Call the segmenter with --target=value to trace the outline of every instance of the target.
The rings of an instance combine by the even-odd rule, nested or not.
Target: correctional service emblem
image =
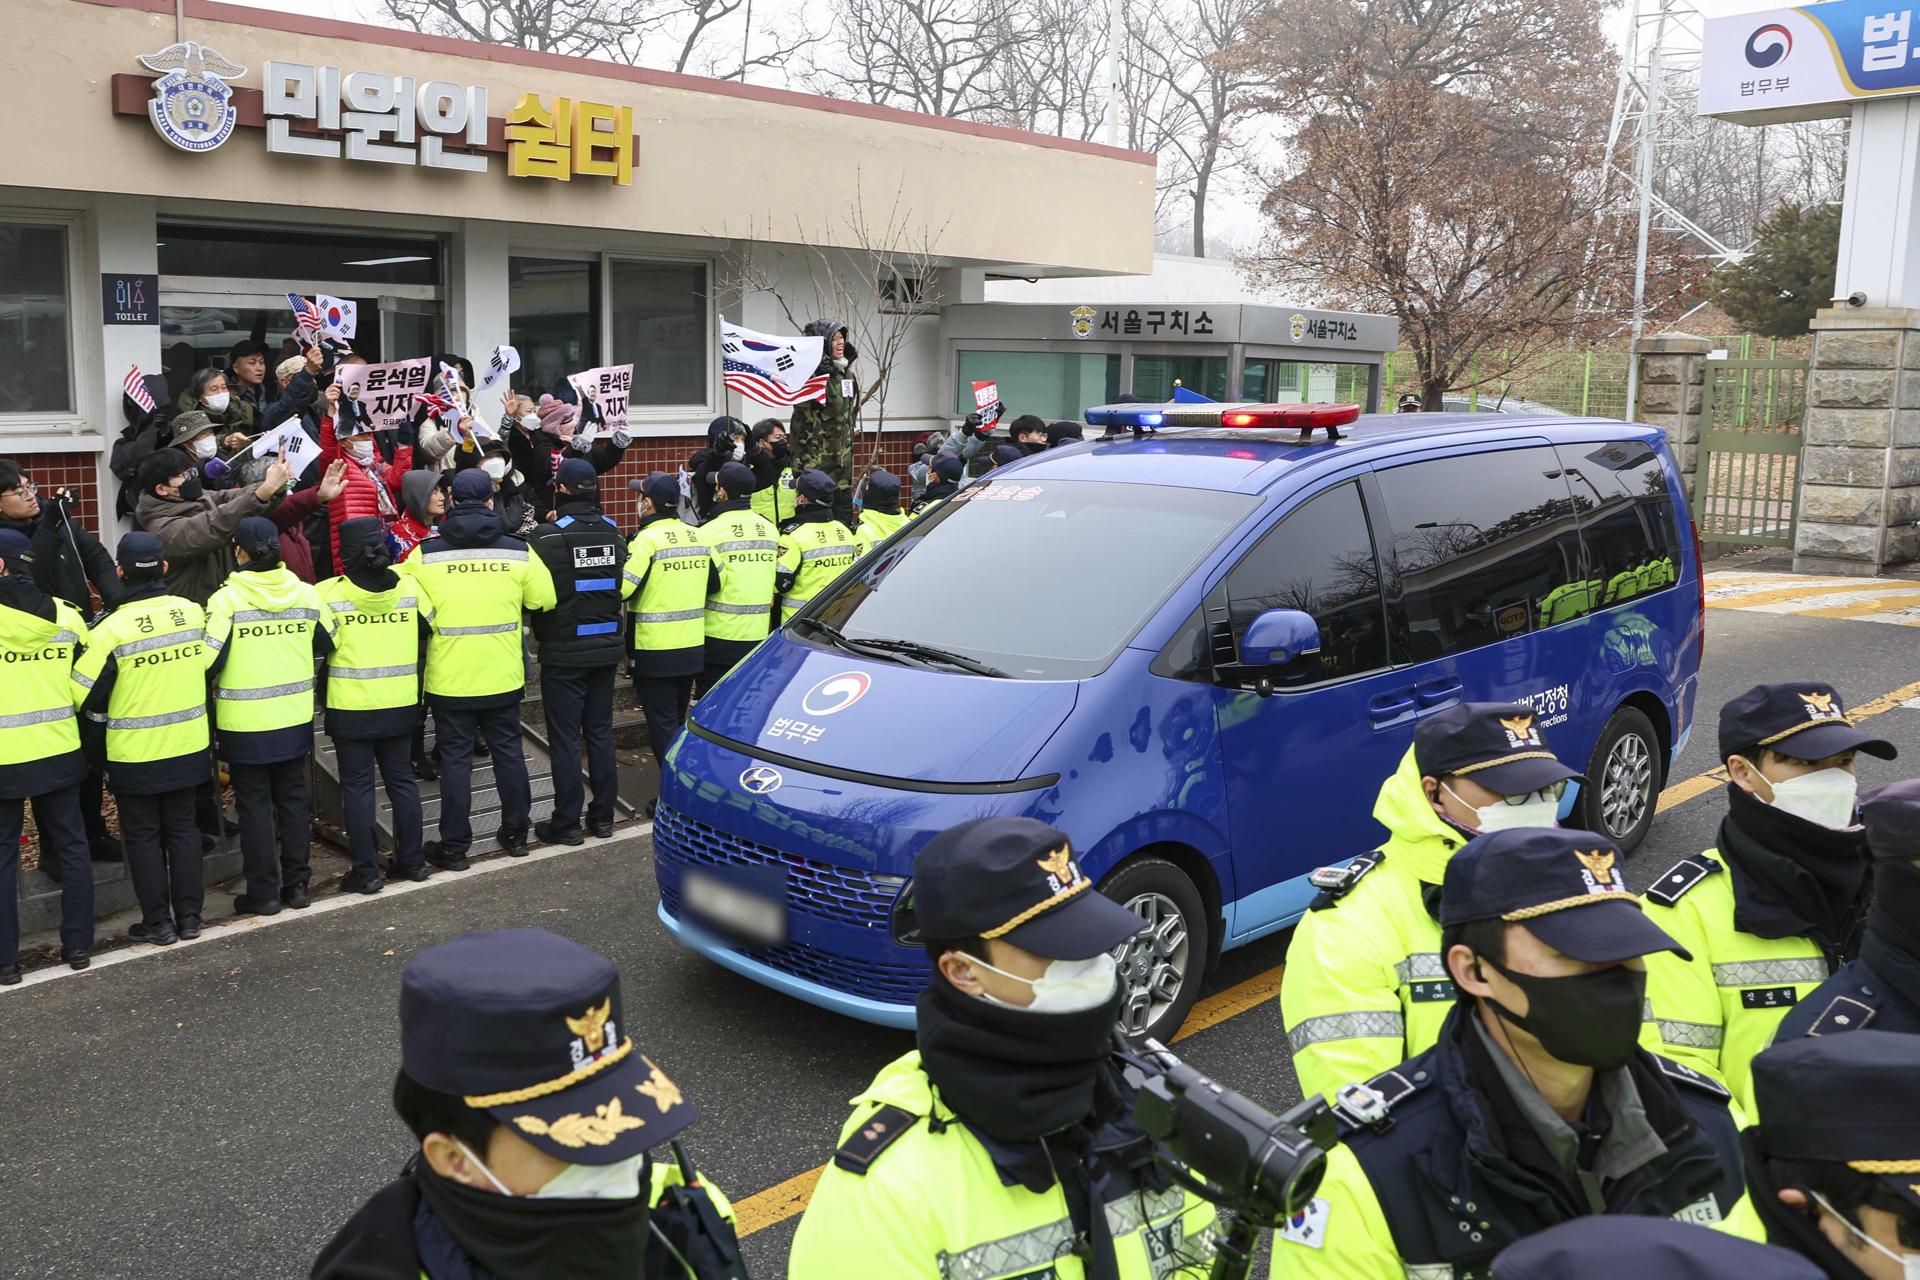
[[[1845,720],[1844,709],[1836,704],[1836,695],[1829,693],[1808,693],[1799,694],[1811,722]]]
[[[1289,334],[1291,341],[1297,344],[1303,341],[1307,333],[1308,321],[1306,316],[1296,313],[1289,319]]]
[[[1079,339],[1089,338],[1093,332],[1096,313],[1094,308],[1083,305],[1070,310],[1070,328],[1075,337]]]
[[[1614,851],[1597,849],[1590,852],[1575,850],[1575,856],[1583,866],[1582,878],[1589,893],[1621,892],[1623,888],[1615,881],[1614,874],[1616,855]]]
[[[1500,717],[1499,722],[1507,734],[1510,748],[1538,748],[1544,746],[1534,722],[1535,718],[1531,712],[1514,717]]]
[[[237,110],[232,102],[233,91],[224,81],[244,75],[247,70],[209,47],[187,39],[152,54],[137,55],[139,61],[150,70],[162,73],[153,83],[153,96],[147,111],[157,133],[174,148],[193,153],[212,151],[229,139],[237,123]]]

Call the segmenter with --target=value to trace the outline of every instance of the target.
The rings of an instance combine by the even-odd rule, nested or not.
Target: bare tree
[[[1251,24],[1266,12],[1268,0],[1150,0],[1141,27],[1128,52],[1148,78],[1164,86],[1164,103],[1179,125],[1163,132],[1161,156],[1175,160],[1174,173],[1191,205],[1192,254],[1201,258],[1207,254],[1206,209],[1213,183],[1236,163],[1233,128],[1250,107],[1249,92],[1263,81],[1257,70],[1233,53],[1247,40]]]
[[[938,313],[943,301],[939,274],[945,263],[936,250],[947,223],[934,226],[915,212],[899,187],[883,210],[869,207],[856,171],[854,200],[839,227],[812,230],[796,222],[790,235],[780,234],[771,215],[741,232],[728,228],[719,233],[734,243],[714,278],[713,293],[723,306],[739,306],[754,295],[773,298],[791,332],[798,333],[813,319],[834,319],[847,326],[850,340],[859,353],[863,379],[857,406],[866,469],[877,465],[887,416],[886,394],[890,380],[913,345],[936,334]]]
[[[999,67],[1034,39],[1032,28],[1018,0],[844,0],[835,23],[834,63],[816,73],[816,87],[825,92],[842,92],[866,101],[950,117],[975,118],[1002,110],[989,91]]]

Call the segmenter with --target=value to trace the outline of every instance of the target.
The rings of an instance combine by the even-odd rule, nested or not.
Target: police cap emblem
[[[238,120],[232,90],[224,81],[244,75],[247,69],[193,40],[177,42],[155,53],[137,55],[139,61],[149,69],[163,74],[153,82],[153,97],[147,111],[157,133],[174,148],[190,152],[208,152],[220,146],[230,137]]]

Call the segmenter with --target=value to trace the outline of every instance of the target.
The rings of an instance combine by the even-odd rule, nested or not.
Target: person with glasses
[[[1556,758],[1547,746],[1533,707],[1517,703],[1461,703],[1422,720],[1398,769],[1382,786],[1372,814],[1390,833],[1381,848],[1311,874],[1319,893],[1290,940],[1281,1004],[1296,1071],[1304,1094],[1332,1094],[1347,1082],[1368,1079],[1432,1048],[1456,996],[1440,955],[1439,891],[1451,856],[1476,835],[1514,827],[1555,827],[1565,785],[1581,776]]]

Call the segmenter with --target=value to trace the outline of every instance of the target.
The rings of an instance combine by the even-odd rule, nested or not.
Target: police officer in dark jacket
[[[942,452],[936,455],[929,467],[934,482],[926,486],[915,505],[915,515],[921,514],[929,510],[936,504],[958,492],[960,482],[965,474],[965,464],[955,453]]]
[[[1912,1036],[1869,1029],[1855,1034],[1814,1036],[1775,1045],[1756,1057],[1752,1068],[1757,1122],[1741,1135],[1752,1208],[1764,1224],[1768,1240],[1813,1260],[1831,1280],[1899,1280],[1920,1274],[1920,1070]]]
[[[1494,1261],[1491,1280],[1689,1280],[1823,1280],[1824,1272],[1796,1254],[1710,1228],[1679,1221],[1598,1215],[1565,1222],[1511,1246]]]
[[[0,528],[18,531],[29,539],[30,551],[20,562],[39,591],[72,605],[84,618],[93,614],[88,584],[97,591],[103,606],[110,610],[123,593],[111,553],[73,516],[71,495],[64,487],[53,491],[43,501],[30,479],[14,461],[0,458]],[[80,805],[93,861],[121,861],[123,854],[121,843],[108,832],[102,810],[104,732],[98,724],[82,719],[79,728],[88,759],[87,773],[81,782]],[[59,883],[64,873],[58,861],[49,859],[42,866],[49,877]]]
[[[623,617],[625,542],[615,522],[599,506],[598,474],[588,459],[572,455],[559,464],[555,484],[556,519],[536,526],[528,541],[545,563],[554,582],[556,605],[530,616],[539,651],[543,706],[553,767],[554,805],[550,820],[535,825],[536,835],[547,841],[578,846],[589,832],[596,836],[612,835],[617,779],[613,734],[613,692],[624,641]],[[583,740],[592,795],[582,828],[583,789],[580,763]]]
[[[1575,830],[1519,828],[1478,836],[1449,861],[1441,898],[1442,960],[1458,1000],[1433,1049],[1336,1096],[1345,1143],[1329,1156],[1327,1175],[1310,1210],[1275,1234],[1274,1274],[1302,1280],[1332,1275],[1478,1275],[1505,1246],[1560,1222],[1589,1214],[1620,1213],[1712,1223],[1731,1215],[1742,1196],[1736,1126],[1725,1087],[1684,1065],[1637,1048],[1646,981],[1644,956],[1678,946],[1646,917],[1624,883],[1624,860],[1606,836]]]
[[[1868,794],[1859,805],[1871,856],[1872,891],[1858,958],[1843,967],[1789,1011],[1775,1035],[1774,1044],[1809,1035],[1824,1036],[1866,1029],[1920,1035],[1920,778],[1895,783]],[[1914,1041],[1915,1068],[1920,1071],[1920,1041]]]
[[[669,1276],[699,1280],[746,1280],[730,1209],[681,1154],[676,1140],[700,1115],[675,1082],[633,1041],[616,966],[590,950],[542,929],[471,933],[422,951],[406,964],[400,992],[400,1067],[392,1089],[393,1107],[412,1132],[411,1152],[398,1177],[374,1194],[322,1250],[310,1273],[314,1280],[544,1280],[634,1280]]]

